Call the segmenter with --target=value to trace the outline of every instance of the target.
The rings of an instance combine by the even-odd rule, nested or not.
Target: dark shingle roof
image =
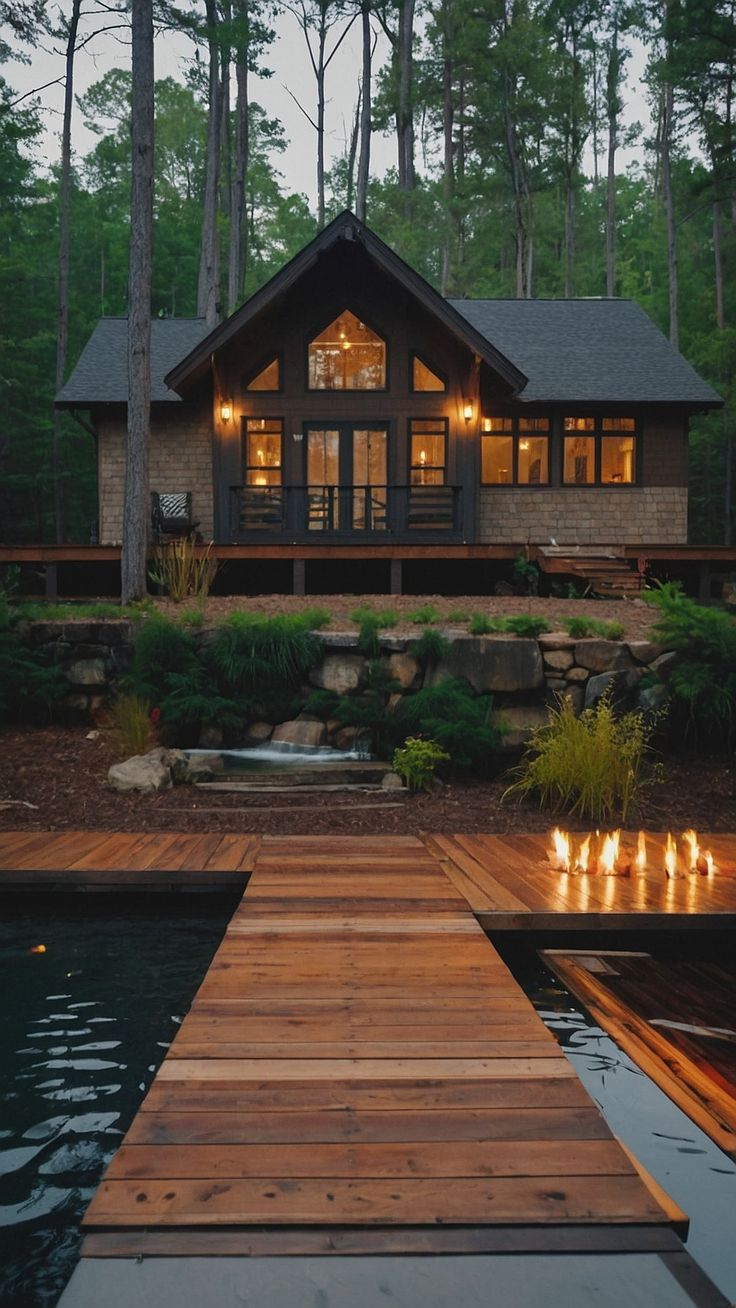
[[[524,402],[581,402],[722,404],[721,398],[671,345],[637,303],[623,299],[582,299],[574,300],[454,300],[450,303],[530,379],[518,397]]]
[[[128,403],[127,318],[104,317],[98,322],[71,375],[56,397],[56,403],[65,406],[86,406],[98,403]],[[153,402],[181,402],[180,397],[163,383],[165,375],[208,334],[207,323],[201,318],[152,319],[151,328],[151,398]]]

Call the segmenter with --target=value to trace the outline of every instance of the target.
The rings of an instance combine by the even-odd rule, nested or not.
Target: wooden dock
[[[179,891],[243,891],[261,841],[259,836],[209,834],[73,832],[0,832],[0,890],[30,890],[41,887],[50,890],[128,891],[137,889],[166,892]]]
[[[475,921],[463,892],[429,846],[415,837],[310,838],[263,838],[249,884],[186,1019],[86,1213],[84,1255],[298,1253],[669,1250],[686,1218],[652,1182],[646,1183],[597,1110],[572,1067]]]

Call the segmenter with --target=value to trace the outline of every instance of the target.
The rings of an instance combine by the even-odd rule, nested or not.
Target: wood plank
[[[281,1084],[294,1081],[303,1082],[327,1079],[342,1082],[355,1078],[363,1082],[374,1080],[411,1080],[416,1081],[457,1078],[466,1081],[514,1078],[575,1078],[576,1074],[570,1062],[545,1046],[546,1056],[537,1058],[355,1058],[307,1059],[292,1058],[284,1049],[284,1057],[277,1059],[254,1058],[200,1059],[167,1057],[158,1072],[159,1082],[238,1083],[277,1081]]]

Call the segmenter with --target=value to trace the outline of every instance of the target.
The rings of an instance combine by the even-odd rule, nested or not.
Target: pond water
[[[31,902],[0,900],[0,969],[4,1015],[0,1032],[0,1295],[1,1308],[52,1308],[75,1265],[80,1239],[78,1224],[104,1169],[132,1119],[207,968],[232,911],[232,902],[200,896],[173,902],[148,895],[144,901],[98,894],[84,900],[56,897]]]
[[[734,1239],[734,1213],[736,1209],[736,1164],[650,1080],[591,1018],[528,944],[495,936],[493,941],[548,1027],[552,1030],[596,1104],[600,1107],[610,1127],[691,1219],[686,1248],[730,1301],[736,1302],[736,1243]],[[666,948],[693,957],[697,952],[697,944],[681,938],[668,940]],[[714,940],[706,956],[713,961],[715,948],[730,948],[726,941],[719,946]],[[633,947],[655,952],[656,942],[641,942]],[[610,948],[627,948],[626,944],[611,944]]]

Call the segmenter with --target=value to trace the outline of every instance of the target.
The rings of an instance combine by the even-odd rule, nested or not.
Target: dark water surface
[[[691,1225],[686,1248],[728,1299],[736,1304],[736,1164],[648,1078],[597,1024],[539,958],[534,948],[519,938],[495,936],[492,941],[559,1042],[612,1130],[688,1215]],[[668,951],[681,958],[702,956],[714,962],[721,948],[727,958],[732,956],[732,944],[728,937],[715,936],[701,945],[691,936],[672,934],[667,940],[639,939],[634,944],[610,941],[609,948],[640,948],[666,959]],[[590,940],[577,942],[572,949],[591,945]],[[600,936],[592,948],[606,948]],[[538,942],[538,947],[552,947],[552,941]]]
[[[157,896],[119,898],[100,894],[92,897],[0,898],[0,993],[3,999],[0,1032],[0,1305],[4,1308],[52,1308],[75,1265],[80,1239],[78,1224],[104,1169],[130,1123],[207,968],[233,910],[233,902],[198,895],[175,901]]]

